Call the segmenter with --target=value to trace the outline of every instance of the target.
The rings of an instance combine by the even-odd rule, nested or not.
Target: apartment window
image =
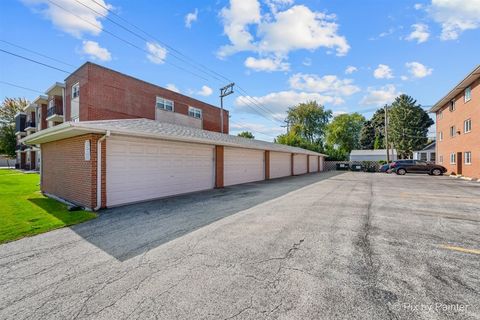
[[[157,96],[156,99],[156,107],[160,109],[163,109],[169,111],[174,111],[174,102],[170,100],[162,98]]]
[[[471,152],[464,152],[464,163],[467,164],[471,164]]]
[[[471,131],[471,125],[472,127],[471,120],[472,119],[468,119],[464,121],[464,133],[467,133]]]
[[[443,118],[443,111],[439,111],[437,117],[439,120]]]
[[[422,152],[421,154],[420,152],[420,160],[423,161],[427,161],[427,154],[426,152]]]
[[[452,112],[455,110],[455,101],[453,100],[451,100],[449,104],[449,111]]]
[[[77,83],[72,86],[72,99],[78,98],[80,93],[80,90],[79,83]]]
[[[450,136],[453,137],[456,135],[455,126],[451,126],[450,129]]]
[[[441,163],[442,165],[443,161],[443,155],[440,155],[439,158],[439,163]]]
[[[450,164],[456,164],[456,152],[455,154],[454,152],[450,154]]]
[[[54,101],[55,103],[54,99],[50,100],[49,100],[48,104],[48,108],[50,108],[54,107]]]
[[[471,87],[467,87],[465,90],[464,95],[464,101],[467,102],[471,100]]]
[[[202,111],[201,109],[189,106],[188,112],[189,116],[200,119],[202,118]]]
[[[436,160],[436,154],[435,152],[431,152],[430,155],[430,160],[428,161],[435,162]]]
[[[438,135],[438,137],[439,141],[443,141],[443,133],[441,130]]]

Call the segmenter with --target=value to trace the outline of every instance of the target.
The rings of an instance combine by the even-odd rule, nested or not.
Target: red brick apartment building
[[[436,153],[437,155],[436,162],[446,167],[449,173],[474,178],[480,178],[480,66],[478,66],[469,74],[446,95],[432,107],[430,111],[436,113],[436,130],[437,134]]]
[[[33,107],[18,115],[19,163],[21,167],[31,164],[31,157],[26,159],[26,150],[35,150],[41,175],[41,189],[44,194],[93,210],[204,190],[244,183],[322,171],[325,155],[307,150],[268,142],[228,135],[228,112],[223,110],[224,128],[221,134],[221,109],[197,100],[91,63],[86,63],[67,78],[64,84],[56,84],[49,92],[48,97],[42,97],[36,100]],[[37,125],[30,123],[28,128],[26,123],[36,117]],[[61,91],[61,100],[56,96]]]
[[[16,167],[21,169],[32,170],[39,169],[41,156],[38,146],[29,146],[22,144],[19,140],[31,134],[68,121],[82,121],[145,118],[173,124],[183,125],[205,130],[221,132],[220,122],[221,110],[214,106],[181,94],[146,82],[90,62],[87,62],[66,78],[64,83],[56,83],[46,90],[46,94],[38,97],[21,112],[16,115],[17,156]],[[229,132],[229,112],[224,109],[224,134]]]

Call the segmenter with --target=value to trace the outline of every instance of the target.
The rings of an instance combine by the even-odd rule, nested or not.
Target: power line
[[[49,68],[62,72],[69,74],[70,72],[53,66],[43,63],[37,60],[31,59],[27,57],[14,53],[11,52],[6,50],[0,49],[0,51],[16,57],[19,58],[29,61],[33,63],[41,65],[45,67]]]
[[[34,93],[44,94],[44,92],[37,90],[26,87],[12,83],[0,80],[0,83],[4,83],[3,84],[22,89],[29,91],[36,92]]]

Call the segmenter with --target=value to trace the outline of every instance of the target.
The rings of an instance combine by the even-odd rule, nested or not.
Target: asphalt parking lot
[[[480,183],[423,175],[400,176],[383,174],[329,172],[238,186],[107,210],[97,219],[79,225],[0,245],[0,319],[480,319]]]

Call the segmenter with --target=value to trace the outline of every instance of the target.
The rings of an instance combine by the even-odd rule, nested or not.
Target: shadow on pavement
[[[226,188],[205,191],[108,209],[102,211],[97,219],[75,226],[71,227],[72,230],[94,245],[120,261],[124,261],[191,232],[216,221],[311,184],[333,177],[344,172],[329,171],[329,172],[309,174],[295,177],[290,177],[226,187]]]

